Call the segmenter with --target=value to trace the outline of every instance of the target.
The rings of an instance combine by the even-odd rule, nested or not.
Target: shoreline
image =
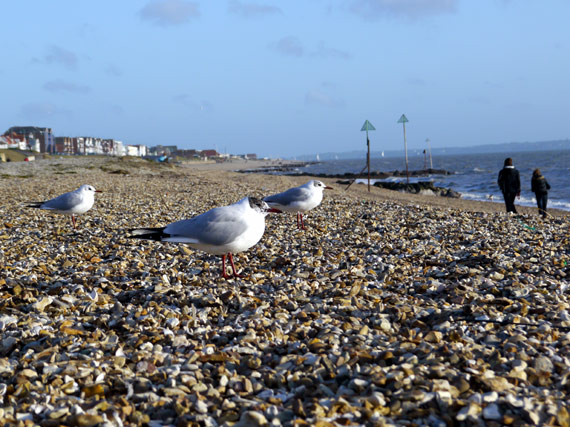
[[[367,190],[367,183],[355,183],[350,186],[349,192],[354,188],[361,197],[370,198],[370,200],[379,200],[383,198],[390,200],[409,203],[419,203],[441,208],[448,208],[465,210],[471,212],[485,212],[489,213],[502,212],[506,210],[503,200],[474,200],[468,199],[415,194],[382,189],[371,185],[371,195]],[[291,178],[291,186],[301,185],[311,179],[318,179],[329,185],[344,188],[346,184],[337,182],[346,178],[342,175],[334,176],[301,174],[274,174],[255,171],[251,172],[243,172],[247,169],[246,162],[236,164],[234,168],[212,163],[198,168],[200,170],[214,170],[240,173],[245,175],[256,174],[273,177],[284,176]],[[537,214],[537,207],[516,204],[518,199],[514,201],[518,213],[525,215]],[[548,214],[553,217],[570,216],[570,211],[548,207]],[[285,167],[298,164],[300,162],[293,161],[279,160],[279,165]],[[262,169],[275,164],[270,161],[259,161],[257,169]],[[361,191],[364,186],[367,191]]]

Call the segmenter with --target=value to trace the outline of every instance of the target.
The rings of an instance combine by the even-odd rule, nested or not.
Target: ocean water
[[[435,186],[453,189],[462,194],[462,198],[483,201],[504,202],[497,183],[498,174],[504,163],[504,158],[511,157],[515,166],[520,172],[522,190],[520,199],[515,200],[515,205],[536,206],[536,201],[531,189],[531,179],[533,170],[539,168],[551,186],[549,193],[548,207],[570,211],[570,146],[569,150],[536,152],[474,154],[442,156],[432,156],[433,169],[443,169],[453,173],[449,175],[432,175],[416,178],[410,178],[410,182],[419,181],[431,181]],[[363,159],[331,160],[309,165],[298,170],[299,173],[317,174],[321,173],[328,174],[360,173],[367,161]],[[394,170],[405,171],[405,161],[403,157],[393,157],[371,158],[371,171],[389,172]],[[424,169],[424,154],[408,157],[409,171]],[[406,176],[402,177],[392,177],[384,181],[405,182]],[[367,182],[367,180],[357,180],[357,182]],[[429,168],[429,157],[426,164]]]

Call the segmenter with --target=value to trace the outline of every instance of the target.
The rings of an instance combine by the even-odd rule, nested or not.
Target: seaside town
[[[47,127],[27,126],[12,126],[0,136],[0,150],[18,150],[41,154],[74,155],[97,155],[123,157],[128,156],[157,159],[163,161],[171,157],[175,157],[190,160],[206,160],[225,161],[233,158],[252,159],[257,159],[257,155],[253,153],[236,155],[223,153],[219,153],[216,149],[208,149],[200,150],[179,148],[175,145],[159,145],[151,147],[140,144],[126,144],[122,141],[111,138],[104,138],[89,136],[72,137],[68,136],[55,136],[52,129]],[[12,161],[10,157],[4,154],[1,161]],[[25,158],[28,160],[34,160],[33,154]]]

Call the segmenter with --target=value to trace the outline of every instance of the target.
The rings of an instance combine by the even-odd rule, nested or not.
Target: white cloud
[[[105,72],[110,75],[112,76],[119,77],[123,74],[121,69],[115,65],[114,64],[110,64],[110,65],[106,67]]]
[[[83,85],[79,85],[61,80],[57,80],[49,81],[44,84],[43,87],[45,90],[56,93],[66,92],[77,93],[86,93],[90,91],[90,87]]]
[[[283,38],[276,42],[271,44],[271,47],[276,51],[284,55],[291,56],[301,57],[304,53],[304,49],[300,41],[296,37],[292,36],[288,36]]]
[[[319,42],[318,46],[316,51],[312,53],[312,56],[320,58],[330,58],[349,59],[352,57],[350,53],[334,48],[330,48],[325,46],[324,42]]]
[[[61,65],[68,69],[73,70],[77,68],[78,63],[78,59],[76,55],[72,52],[66,49],[62,48],[58,46],[50,46],[48,49],[48,53],[41,59],[34,58],[33,62],[48,64],[56,64]]]
[[[424,79],[415,77],[410,77],[412,78],[408,78],[406,81],[410,86],[423,87],[427,86],[427,82]]]
[[[278,14],[283,14],[280,8],[273,6],[269,6],[251,2],[247,3],[236,0],[232,0],[229,4],[229,12],[240,15],[248,18],[253,17],[258,17],[267,15]]]
[[[305,96],[305,104],[310,105],[321,105],[333,108],[339,108],[344,107],[345,104],[343,100],[335,98],[319,90],[310,90]]]
[[[173,97],[173,101],[180,104],[193,110],[200,111],[208,111],[212,110],[213,106],[210,102],[206,100],[196,101],[188,94],[180,94]]]
[[[299,39],[293,36],[289,36],[281,39],[276,42],[270,44],[270,48],[283,55],[290,56],[301,57],[305,55],[305,48]],[[326,58],[349,59],[353,56],[349,53],[338,49],[325,46],[324,42],[320,42],[315,50],[307,53],[309,57],[318,58]]]
[[[458,0],[351,0],[349,8],[352,12],[366,19],[374,19],[384,15],[389,15],[402,16],[412,18],[417,18],[422,16],[454,12]]]
[[[155,0],[150,2],[140,10],[139,14],[141,19],[149,21],[159,26],[165,27],[185,24],[192,18],[196,18],[200,16],[197,3],[181,0]]]

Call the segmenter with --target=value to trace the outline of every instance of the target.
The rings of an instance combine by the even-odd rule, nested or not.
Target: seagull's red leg
[[[226,258],[226,254],[222,255],[222,276],[226,279],[230,278],[229,277],[226,272],[226,264],[225,262]]]
[[[297,228],[299,229],[301,228],[300,223],[300,214],[301,213],[297,212]]]
[[[233,259],[233,255],[230,253],[228,253],[229,258],[231,265],[234,277],[244,277],[240,275],[236,271]]]
[[[298,214],[300,215],[301,225],[301,229],[306,230],[303,220],[303,215],[302,213]]]
[[[72,218],[73,228],[76,229],[76,220],[74,215],[72,213],[71,220]]]

